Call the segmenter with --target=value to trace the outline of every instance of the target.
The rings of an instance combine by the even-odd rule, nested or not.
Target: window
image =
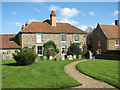
[[[42,33],[37,33],[37,43],[42,43],[43,42],[42,37],[43,39]]]
[[[74,34],[74,39],[75,41],[79,41],[79,34]]]
[[[61,34],[61,41],[64,42],[66,41],[66,34]]]
[[[67,47],[64,45],[62,45],[62,55],[67,55]]]
[[[101,49],[98,49],[98,54],[101,54]]]
[[[9,41],[13,41],[13,38],[11,37],[10,36]]]
[[[38,46],[37,48],[37,52],[39,56],[42,56],[43,54],[43,47],[42,46]]]
[[[115,42],[115,46],[119,46],[119,41],[117,39]]]
[[[100,41],[98,41],[98,46],[101,46]]]

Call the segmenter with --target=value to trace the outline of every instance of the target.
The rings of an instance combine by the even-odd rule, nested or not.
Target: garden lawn
[[[91,76],[95,78],[106,82],[116,87],[119,87],[120,89],[120,77],[119,79],[118,77],[118,62],[120,62],[120,61],[114,60],[106,60],[100,59],[96,59],[94,60],[89,60],[82,62],[81,61],[78,65],[77,63],[77,69],[81,72],[88,75],[89,76]],[[118,82],[118,78],[119,80]],[[117,83],[119,82],[119,84]]]
[[[62,61],[46,60],[42,60],[38,62],[33,63],[31,66],[19,66],[9,65],[11,63],[17,63],[14,60],[6,61],[3,60],[2,63],[2,88],[69,88],[71,87],[80,86],[81,84],[74,80],[69,77],[64,71],[64,66],[68,64],[69,63],[74,62],[72,61],[67,61],[69,60]],[[7,64],[8,64],[8,65],[4,65]]]

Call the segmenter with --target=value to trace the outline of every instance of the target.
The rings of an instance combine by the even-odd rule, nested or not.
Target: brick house
[[[99,53],[97,54],[101,54],[101,52],[106,52],[108,50],[120,50],[120,38],[119,33],[120,35],[119,24],[119,20],[115,20],[115,25],[108,25],[100,24],[98,23],[96,28],[93,30],[92,35],[93,36],[92,39],[92,49],[93,51]]]
[[[44,43],[45,43],[52,40],[53,41],[54,41],[57,46],[57,47],[59,50],[59,54],[62,55],[67,55],[67,49],[70,45],[70,42],[81,43],[86,44],[86,32],[83,31],[67,23],[60,23],[56,22],[56,16],[55,11],[52,11],[51,15],[50,16],[50,20],[46,20],[42,22],[31,22],[29,25],[27,21],[24,28],[24,25],[22,25],[22,29],[18,34],[14,35],[0,35],[0,36],[4,37],[2,39],[2,47],[0,47],[2,49],[3,49],[1,53],[2,53],[3,55],[5,51],[7,52],[9,52],[4,54],[10,54],[9,51],[10,50],[12,50],[13,53],[15,49],[19,49],[24,47],[26,46],[30,48],[35,47],[35,52],[38,53],[39,56],[43,56],[43,47]],[[80,47],[82,48],[82,44]],[[8,43],[10,44],[7,44]]]

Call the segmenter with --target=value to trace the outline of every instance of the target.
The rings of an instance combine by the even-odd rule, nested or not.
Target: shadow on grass
[[[7,64],[3,64],[1,65],[12,66],[23,66],[25,65],[20,65],[16,63],[11,63]]]

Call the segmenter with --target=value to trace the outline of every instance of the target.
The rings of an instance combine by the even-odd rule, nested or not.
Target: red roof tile
[[[56,23],[56,26],[52,26],[47,22],[33,22],[31,23],[22,30],[19,32],[39,32],[52,33],[85,33],[85,34],[87,33],[83,31],[67,23]]]
[[[105,37],[112,38],[118,38],[118,26],[116,25],[106,25],[100,24],[100,26],[105,34],[107,36]]]
[[[0,46],[0,48],[20,48],[18,44],[17,43],[13,41],[9,41],[9,38],[13,38],[17,35],[15,34],[12,34],[8,35],[0,35],[0,37],[2,40],[2,46]]]

